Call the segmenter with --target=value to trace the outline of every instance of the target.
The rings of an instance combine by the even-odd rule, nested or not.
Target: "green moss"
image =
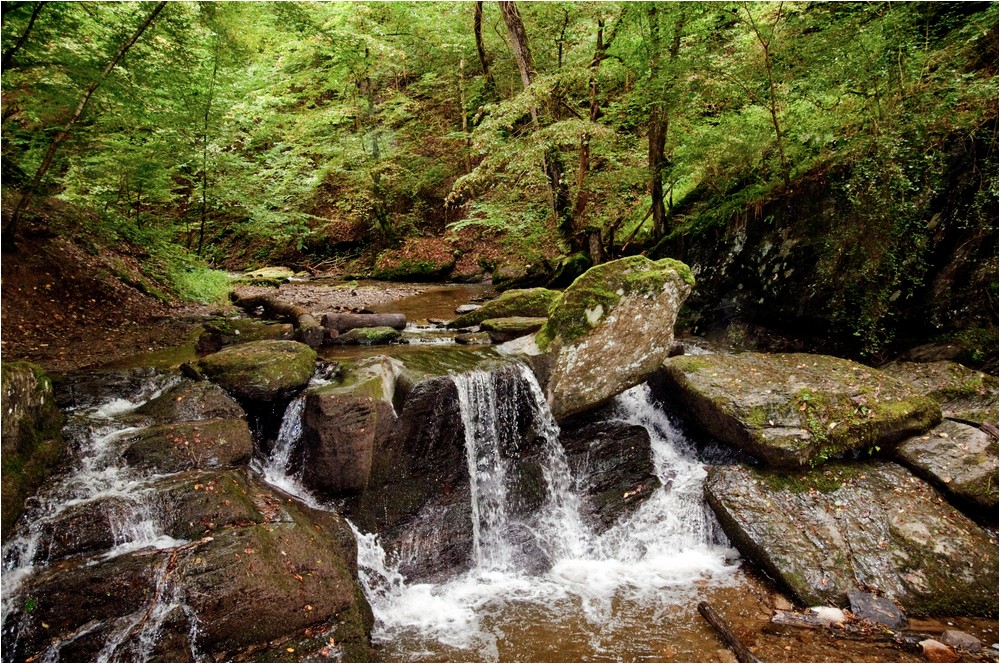
[[[533,288],[529,289],[518,289],[508,291],[474,311],[455,318],[448,327],[459,328],[474,326],[485,320],[495,318],[504,318],[516,316],[539,317],[548,316],[551,308],[562,296],[558,291],[543,288]]]
[[[391,327],[379,326],[380,327],[358,328],[354,328],[336,338],[335,343],[354,343],[366,345],[375,345],[392,343],[400,339],[401,333],[397,330]]]
[[[376,267],[373,271],[371,276],[375,279],[393,281],[432,281],[440,279],[446,276],[454,269],[455,263],[454,257],[444,263],[425,259],[411,260],[404,259],[392,264],[382,255],[376,262]]]
[[[839,489],[844,483],[848,482],[862,474],[865,466],[842,464],[827,464],[821,469],[814,469],[803,472],[767,470],[755,468],[751,471],[756,481],[762,484],[772,491],[786,491],[798,494],[816,491],[823,493],[830,493]]]
[[[664,268],[674,270],[681,277],[684,282],[693,287],[697,285],[694,276],[689,266],[678,260],[670,258],[665,258],[655,262]]]

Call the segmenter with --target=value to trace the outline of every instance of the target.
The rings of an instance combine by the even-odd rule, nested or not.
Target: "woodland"
[[[229,271],[282,263],[296,269],[406,280],[474,280],[493,275],[495,283],[563,285],[590,264],[634,252],[683,260],[693,266],[701,284],[692,302],[701,317],[794,320],[796,332],[843,340],[846,355],[878,359],[899,342],[961,337],[980,363],[997,338],[997,4],[992,2],[507,2],[135,2],[9,2],[3,2],[3,249],[7,255],[28,251],[32,233],[71,236],[85,248],[107,247],[137,259],[139,272],[125,281],[156,298],[215,302],[226,296]],[[788,258],[762,276],[767,253]],[[734,259],[747,273],[725,272]]]

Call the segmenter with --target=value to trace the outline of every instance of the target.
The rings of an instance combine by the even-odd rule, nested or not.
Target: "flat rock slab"
[[[982,529],[942,500],[939,494],[928,484],[897,464],[881,462],[849,465],[831,464],[799,475],[739,466],[714,467],[705,485],[706,497],[728,536],[743,554],[781,582],[806,605],[846,605],[848,592],[859,586],[875,589],[888,598],[899,602],[910,615],[997,615],[998,556],[997,543]]]
[[[998,461],[998,443],[996,439],[981,429],[951,420],[946,420],[941,424],[923,435],[913,437],[903,442],[897,449],[897,455],[901,461],[919,475],[933,482],[945,493],[961,502],[991,510],[995,516],[1000,500]]]
[[[236,466],[248,462],[253,452],[253,440],[246,420],[212,419],[152,426],[129,433],[123,456],[130,466],[158,473],[173,473],[191,469],[212,469]]]
[[[944,416],[978,422],[987,422],[996,426],[998,422],[998,379],[982,372],[974,370],[952,361],[930,362],[894,362],[884,366],[882,370],[910,385],[916,391],[940,402]]]
[[[939,405],[886,373],[846,360],[823,355],[744,353],[734,355],[705,355],[673,357],[665,361],[657,382],[675,400],[687,407],[693,420],[714,437],[764,461],[767,465],[785,467],[812,465],[855,451],[874,452],[927,430],[942,420]]]
[[[199,361],[200,370],[210,379],[238,398],[254,401],[268,401],[289,398],[306,386],[313,374],[316,352],[303,343],[291,341],[260,341],[228,347]]]
[[[495,343],[502,343],[537,332],[545,323],[547,319],[543,317],[514,316],[510,317],[485,319],[480,325],[482,330],[487,332],[491,341]]]

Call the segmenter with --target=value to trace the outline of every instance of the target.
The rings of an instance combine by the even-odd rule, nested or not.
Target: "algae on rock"
[[[229,347],[200,359],[199,366],[205,375],[238,398],[254,401],[267,401],[287,399],[306,386],[313,374],[317,353],[307,345],[293,341],[260,341]]]

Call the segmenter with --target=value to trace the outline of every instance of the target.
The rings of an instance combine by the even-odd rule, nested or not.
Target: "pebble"
[[[951,647],[972,652],[977,652],[982,649],[982,644],[980,640],[972,635],[960,630],[947,630],[942,633],[940,638],[941,642]]]
[[[957,654],[952,648],[934,639],[928,639],[921,641],[918,644],[921,648],[924,655],[932,662],[955,662],[959,661]]]

